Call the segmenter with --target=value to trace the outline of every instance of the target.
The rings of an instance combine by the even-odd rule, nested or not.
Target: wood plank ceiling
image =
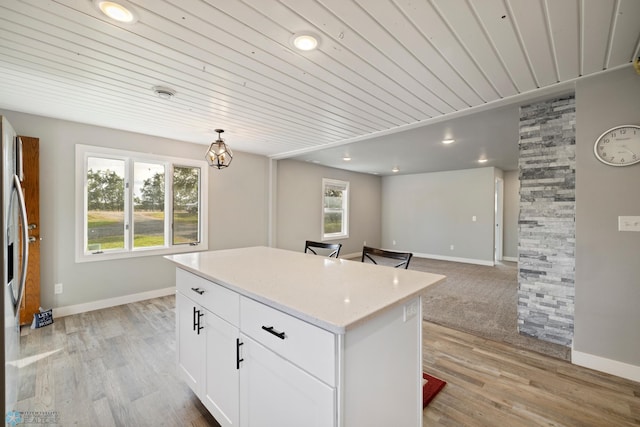
[[[1,0],[0,13],[0,108],[206,144],[215,139],[214,128],[222,128],[233,149],[280,157],[415,126],[451,114],[515,97],[629,63],[639,55],[640,0],[129,0],[139,19],[135,24],[119,24],[102,15],[90,0]],[[319,49],[301,53],[289,45],[292,34],[310,30],[320,37]],[[151,89],[157,85],[173,88],[177,94],[170,100],[159,99]]]

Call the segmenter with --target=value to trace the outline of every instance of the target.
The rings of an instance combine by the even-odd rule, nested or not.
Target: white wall
[[[361,253],[364,240],[369,245],[376,246],[380,245],[381,221],[381,178],[373,175],[346,171],[294,160],[281,160],[277,161],[276,247],[303,252],[305,240],[321,241],[322,211],[322,178],[329,178],[350,182],[349,209],[349,238],[334,241],[343,244],[341,255]]]
[[[41,305],[47,308],[68,306],[166,288],[175,285],[174,266],[159,256],[154,256],[76,264],[74,260],[74,234],[75,144],[93,145],[186,158],[203,159],[206,146],[122,131],[7,111],[0,111],[12,123],[18,134],[40,138],[40,167],[41,257]],[[266,157],[236,152],[231,167],[225,170],[209,170],[209,249],[215,249],[267,244],[267,207],[268,161]],[[53,288],[55,283],[63,283],[64,293],[54,296]]]
[[[493,265],[495,169],[490,167],[455,171],[383,177],[382,218],[382,247],[389,249],[412,251],[417,256],[421,256]],[[472,216],[476,216],[476,222],[472,221]]]

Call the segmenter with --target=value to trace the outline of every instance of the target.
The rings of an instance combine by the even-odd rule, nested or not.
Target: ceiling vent
[[[167,100],[172,98],[176,93],[176,91],[170,88],[162,86],[155,86],[152,88],[155,94],[159,97]]]

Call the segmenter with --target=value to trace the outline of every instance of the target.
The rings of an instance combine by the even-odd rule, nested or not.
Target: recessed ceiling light
[[[480,163],[486,163],[488,160],[489,159],[483,158],[482,158],[477,161]]]
[[[291,39],[291,43],[296,49],[304,51],[310,51],[315,49],[318,45],[318,37],[311,33],[295,33]]]
[[[351,159],[351,157],[347,155],[348,156],[344,156],[343,159],[345,161],[350,161]]]
[[[176,93],[176,91],[170,88],[162,86],[154,86],[152,89],[157,96],[163,99],[167,100],[172,98]]]
[[[393,168],[392,171],[394,173],[395,173],[399,172],[399,168],[397,166]]]
[[[443,141],[442,139],[442,144],[450,144],[456,141],[453,139],[444,139]]]
[[[138,19],[137,15],[127,3],[121,0],[115,1],[93,0],[94,5],[104,14],[110,18],[119,22],[128,23],[135,23]]]

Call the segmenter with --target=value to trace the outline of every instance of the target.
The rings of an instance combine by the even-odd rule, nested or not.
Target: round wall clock
[[[604,132],[596,141],[594,147],[594,153],[597,159],[608,165],[615,166],[629,166],[640,162],[640,126],[632,125],[620,125],[612,128]]]

